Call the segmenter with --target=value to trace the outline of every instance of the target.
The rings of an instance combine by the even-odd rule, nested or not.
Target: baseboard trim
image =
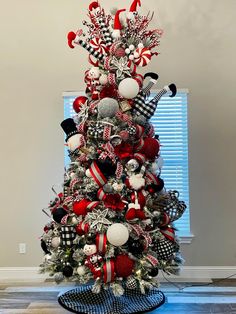
[[[203,280],[204,281],[213,279],[218,278],[225,278],[230,276],[236,273],[236,266],[183,266],[179,276],[169,276],[165,275],[165,277],[171,280],[178,281],[184,281],[188,282],[195,281],[199,281]],[[49,277],[47,274],[39,274],[39,267],[0,267],[0,282],[9,281],[14,282],[26,282],[37,281],[42,282]],[[160,281],[165,281],[165,279],[161,273],[159,277]]]

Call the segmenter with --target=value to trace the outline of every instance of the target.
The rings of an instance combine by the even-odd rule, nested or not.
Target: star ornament
[[[116,70],[116,74],[118,79],[123,79],[124,77],[124,75],[126,75],[130,76],[130,69],[128,65],[128,61],[127,57],[122,57],[118,59],[115,57],[113,57],[111,62],[112,66],[113,69]]]
[[[105,225],[110,225],[112,224],[106,217],[108,213],[109,209],[102,210],[96,209],[95,209],[91,212],[87,213],[85,220],[86,223],[87,221],[90,225],[90,229],[95,228],[98,230],[99,230]]]

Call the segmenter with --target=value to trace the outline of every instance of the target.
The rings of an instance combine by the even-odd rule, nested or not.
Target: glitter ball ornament
[[[109,117],[110,118],[114,117],[116,113],[117,113],[119,109],[119,105],[117,101],[113,98],[106,97],[101,100],[98,105],[98,113],[101,118],[105,118]]]
[[[59,246],[61,241],[60,237],[53,237],[51,241],[51,246],[54,248],[58,248]]]
[[[117,277],[121,277],[125,278],[129,277],[132,273],[134,268],[135,262],[129,256],[124,254],[125,255],[118,255],[115,260],[115,270]]]
[[[147,138],[144,140],[144,144],[143,146],[139,152],[144,154],[148,159],[153,160],[157,157],[159,152],[159,148],[160,146],[158,141],[154,138]]]
[[[87,102],[88,98],[84,96],[80,96],[76,98],[73,103],[73,108],[76,113],[79,113],[81,111],[81,107]]]
[[[54,278],[55,282],[59,284],[59,283],[63,281],[64,277],[63,273],[59,272],[60,273],[55,273]]]
[[[63,273],[64,276],[68,278],[72,276],[73,274],[73,269],[70,265],[66,265],[63,269],[62,273]]]

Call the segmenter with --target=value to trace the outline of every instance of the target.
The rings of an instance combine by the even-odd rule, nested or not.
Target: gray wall
[[[68,31],[77,29],[85,16],[89,1],[68,0],[34,0],[8,1],[0,0],[1,45],[0,58],[1,144],[1,173],[0,266],[35,266],[40,263],[42,256],[38,239],[48,218],[42,214],[41,209],[46,206],[51,196],[50,188],[55,183],[61,183],[63,175],[63,135],[59,125],[63,117],[62,92],[68,90],[84,90],[83,73],[87,67],[87,53],[80,48],[70,50],[66,43],[66,35]],[[182,249],[186,260],[186,265],[196,266],[201,265],[234,265],[236,260],[235,233],[235,179],[236,175],[235,120],[236,46],[235,35],[236,21],[235,17],[236,7],[236,0],[204,0],[143,0],[142,11],[147,12],[150,8],[156,12],[152,25],[163,28],[165,32],[161,44],[159,57],[153,59],[152,65],[144,70],[155,70],[160,74],[159,87],[173,81],[181,88],[189,88],[189,124],[191,227],[195,237],[191,245],[183,245]],[[27,242],[27,255],[18,255],[18,242]],[[120,8],[129,7],[131,1],[121,0],[117,3]],[[107,10],[111,1],[103,0],[102,3]]]

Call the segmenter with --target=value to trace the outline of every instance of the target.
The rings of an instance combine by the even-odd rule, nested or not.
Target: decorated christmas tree
[[[131,313],[148,310],[158,306],[164,302],[164,296],[158,289],[158,273],[160,269],[168,274],[177,274],[182,260],[179,253],[179,244],[175,233],[174,222],[182,216],[186,207],[184,202],[179,200],[177,191],[167,191],[161,176],[162,161],[159,138],[150,121],[155,112],[161,97],[168,92],[170,97],[174,97],[176,93],[176,84],[169,84],[163,88],[150,99],[150,90],[157,83],[158,74],[151,72],[142,75],[137,72],[159,54],[156,50],[162,33],[160,29],[148,29],[154,14],[140,15],[138,10],[141,5],[140,0],[134,0],[128,11],[122,8],[107,15],[98,2],[91,2],[88,12],[89,21],[82,22],[88,31],[80,30],[68,33],[68,46],[73,49],[77,45],[87,51],[90,65],[84,76],[86,86],[85,95],[77,97],[72,105],[76,115],[63,121],[61,125],[66,135],[66,142],[71,162],[66,168],[62,189],[50,203],[45,211],[50,217],[50,222],[46,225],[40,242],[45,255],[41,268],[42,272],[49,272],[57,283],[68,280],[78,283],[79,287],[66,293],[59,298],[59,302],[68,309],[78,313]]]

